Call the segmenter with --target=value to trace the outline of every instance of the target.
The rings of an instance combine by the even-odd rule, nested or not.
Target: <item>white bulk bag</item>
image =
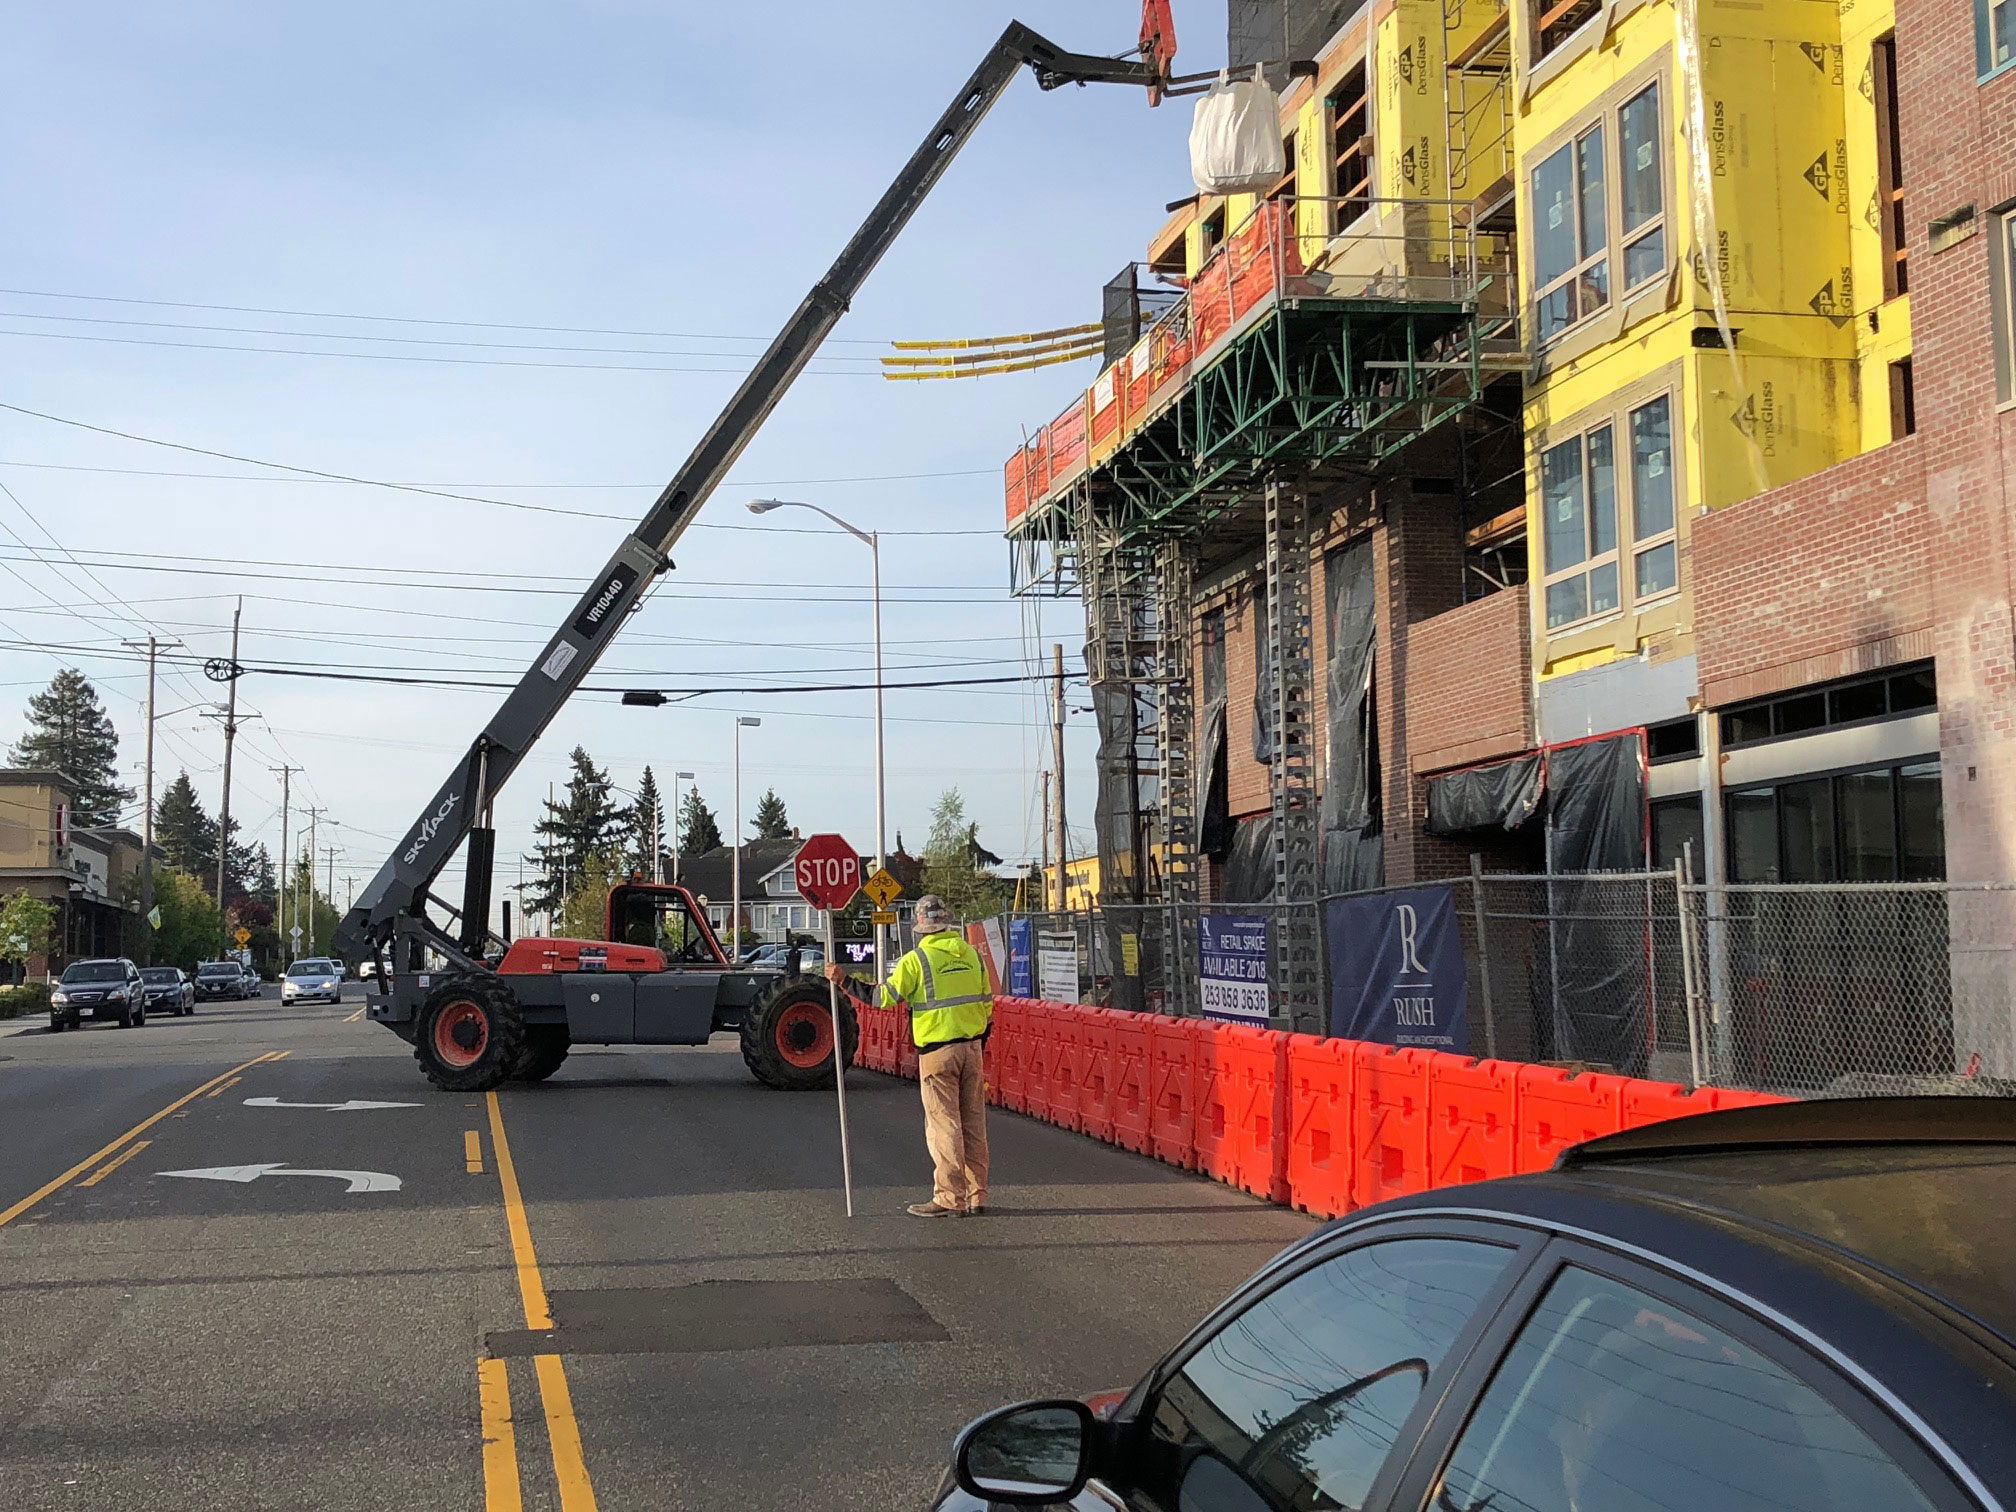
[[[1276,98],[1257,65],[1251,78],[1231,81],[1224,72],[1197,104],[1190,136],[1190,153],[1194,183],[1202,193],[1217,195],[1265,191],[1279,181],[1286,169]]]

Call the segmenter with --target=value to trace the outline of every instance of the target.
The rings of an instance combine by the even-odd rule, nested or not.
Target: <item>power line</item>
[[[294,474],[300,477],[412,493],[515,510],[576,518],[630,520],[633,516],[500,499],[431,486],[388,481],[305,467],[171,441],[55,415],[0,401],[0,409],[56,424],[147,445]],[[709,528],[752,531],[779,530],[793,533],[828,534],[832,532],[806,528],[721,524]],[[960,532],[975,534],[993,534],[989,532]]]
[[[347,312],[332,312],[156,299],[0,288],[0,295],[167,308],[204,310],[222,313],[272,315],[295,318],[336,320],[568,334],[621,336],[645,339],[692,339],[768,343],[772,336],[747,336],[463,320]],[[829,337],[828,344],[891,345],[882,339]]]
[[[231,352],[438,365],[480,366],[543,370],[747,375],[747,367],[703,367],[676,365],[548,362],[544,361],[434,356],[406,353],[332,351],[237,344],[173,341],[156,338],[119,337],[70,332],[27,331],[0,328],[0,336],[199,351]],[[879,379],[879,372],[807,367],[802,375]]]

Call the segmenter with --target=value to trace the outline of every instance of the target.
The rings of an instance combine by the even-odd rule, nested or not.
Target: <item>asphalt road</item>
[[[956,1428],[983,1408],[1018,1397],[1126,1386],[1222,1294],[1310,1223],[1221,1187],[1013,1114],[993,1114],[994,1210],[981,1219],[912,1220],[901,1208],[929,1191],[915,1086],[866,1072],[848,1079],[857,1217],[844,1217],[832,1095],[768,1093],[748,1077],[728,1040],[697,1050],[581,1049],[549,1083],[479,1097],[438,1094],[420,1078],[403,1043],[366,1022],[354,984],[341,1005],[287,1008],[272,1000],[201,1007],[197,1016],[0,1038],[0,1501],[8,1509],[557,1509],[912,1508],[926,1503]],[[240,1179],[165,1174],[224,1170]]]

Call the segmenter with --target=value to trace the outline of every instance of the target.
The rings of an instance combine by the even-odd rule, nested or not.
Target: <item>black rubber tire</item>
[[[823,1014],[829,1007],[829,986],[822,980],[802,977],[796,979],[782,978],[746,1009],[740,1031],[741,1052],[746,1066],[759,1082],[776,1090],[805,1091],[833,1086],[833,1056],[829,1053],[814,1067],[796,1065],[785,1055],[781,1035],[789,1009],[813,1005]],[[852,1003],[841,997],[841,1025],[846,1065],[853,1066],[860,1042],[858,1021]]]
[[[569,1032],[565,1025],[536,1025],[527,1027],[524,1048],[517,1068],[513,1074],[515,1079],[528,1082],[540,1082],[552,1076],[564,1062],[572,1045]]]
[[[450,977],[434,987],[423,1004],[415,1025],[415,1057],[428,1081],[445,1092],[491,1091],[513,1074],[524,1053],[526,1029],[520,1009],[508,987],[495,977],[472,975]],[[453,1008],[466,1022],[480,1021],[481,1050],[467,1065],[450,1061],[435,1051],[437,1021]],[[473,1016],[462,1004],[474,1008]]]

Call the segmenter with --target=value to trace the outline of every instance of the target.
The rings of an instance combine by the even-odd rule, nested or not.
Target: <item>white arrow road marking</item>
[[[286,1102],[271,1096],[244,1098],[244,1105],[256,1107],[346,1111],[386,1109],[422,1106],[417,1103],[362,1100],[355,1099],[333,1104],[318,1104]]]
[[[402,1185],[400,1177],[380,1172],[299,1168],[288,1168],[281,1161],[246,1165],[158,1172],[161,1176],[249,1183],[267,1175],[327,1177],[346,1181],[348,1193],[399,1191]]]

